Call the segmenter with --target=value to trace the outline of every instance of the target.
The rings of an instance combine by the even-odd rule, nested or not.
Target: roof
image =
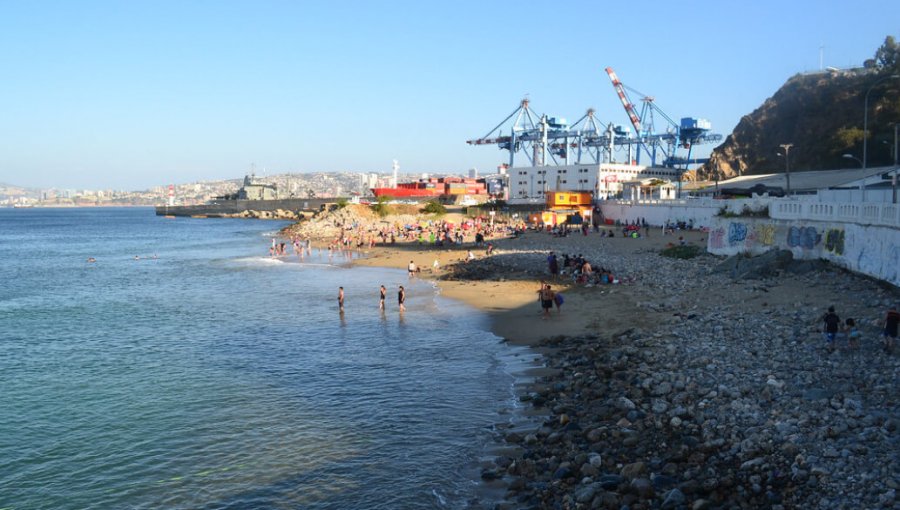
[[[879,175],[893,170],[893,167],[872,167],[865,169],[843,169],[794,172],[790,173],[791,188],[792,192],[812,192],[818,190],[849,185],[867,177]],[[760,185],[768,187],[787,188],[786,174],[782,173],[776,174],[746,175],[718,182],[719,187],[746,189]]]

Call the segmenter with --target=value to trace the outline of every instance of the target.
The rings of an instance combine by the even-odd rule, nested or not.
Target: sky
[[[900,36],[900,2],[895,0],[743,1],[630,2],[590,1],[358,1],[325,2],[249,0],[183,1],[43,1],[0,0],[0,183],[31,187],[139,190],[167,184],[243,177],[254,166],[258,174],[323,171],[389,172],[395,158],[403,172],[462,173],[473,167],[488,173],[509,157],[495,146],[468,146],[466,140],[484,136],[529,97],[533,111],[576,121],[591,106],[601,121],[627,125],[629,121],[604,70],[612,66],[623,83],[652,97],[672,119],[691,116],[711,120],[713,131],[725,135],[793,75],[825,66],[852,67],[872,57],[887,35]]]

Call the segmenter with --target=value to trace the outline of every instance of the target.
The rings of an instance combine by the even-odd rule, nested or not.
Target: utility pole
[[[894,149],[893,153],[894,157],[894,170],[892,178],[892,203],[897,204],[897,192],[898,170],[898,123],[894,123]]]
[[[791,142],[786,144],[782,144],[778,145],[784,150],[785,165],[786,181],[786,194],[789,196],[791,193],[790,179],[789,160],[789,152],[793,145]]]

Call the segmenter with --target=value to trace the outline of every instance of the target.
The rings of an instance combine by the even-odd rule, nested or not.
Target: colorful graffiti
[[[843,255],[844,251],[845,237],[845,233],[843,229],[828,229],[825,234],[825,247],[828,251],[838,255]]]
[[[775,245],[775,233],[776,229],[774,224],[759,224],[754,227],[752,234],[753,239],[759,244],[770,246]]]
[[[730,222],[728,229],[728,241],[729,245],[733,245],[737,244],[742,243],[746,240],[747,236],[748,229],[746,224],[734,222]]]
[[[724,244],[725,234],[725,230],[722,226],[710,231],[710,237],[709,244],[712,249],[720,249],[725,248],[725,242]]]
[[[821,242],[821,236],[815,227],[797,227],[793,226],[789,228],[787,236],[787,245],[792,248],[812,249]]]
[[[724,249],[737,247],[748,250],[758,246],[773,246],[775,242],[776,225],[768,223],[766,224],[761,224],[737,222],[730,222],[727,227],[718,227],[710,231],[710,238],[709,243],[710,249]]]

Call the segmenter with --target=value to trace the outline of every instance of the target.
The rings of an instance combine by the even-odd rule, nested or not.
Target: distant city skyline
[[[284,1],[248,2],[7,2],[0,5],[0,58],[4,71],[0,91],[0,182],[27,187],[139,190],[174,183],[239,178],[255,166],[257,173],[322,172],[389,172],[395,158],[404,173],[491,173],[508,155],[494,146],[469,147],[464,141],[486,134],[528,97],[535,112],[576,120],[591,106],[601,122],[629,123],[603,69],[612,66],[624,83],[651,96],[674,119],[690,116],[711,120],[713,131],[726,135],[792,75],[825,67],[856,67],[872,56],[888,34],[897,37],[900,1],[865,0],[852,5],[835,1],[719,2],[616,4],[580,1],[552,5],[538,2],[346,2],[330,5]]]

